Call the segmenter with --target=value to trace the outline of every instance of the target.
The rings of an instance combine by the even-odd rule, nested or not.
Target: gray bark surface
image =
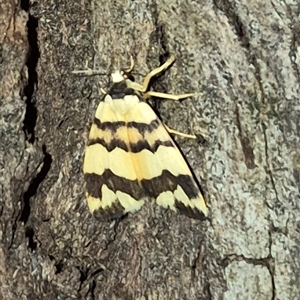
[[[273,300],[300,299],[300,237],[299,233],[300,129],[299,75],[300,67],[299,3],[291,1],[194,1],[190,0],[122,1],[53,1],[21,2],[0,0],[0,7],[0,105],[0,213],[0,299],[244,299]],[[88,67],[110,72],[114,69],[128,66],[131,54],[136,61],[135,76],[138,82],[151,70],[162,63],[171,54],[178,55],[174,66],[154,82],[154,90],[172,93],[203,92],[202,96],[180,102],[157,100],[154,105],[161,118],[173,129],[206,137],[194,141],[174,137],[201,185],[210,211],[208,221],[193,220],[149,204],[140,211],[115,222],[98,222],[90,215],[85,201],[82,165],[87,133],[100,98],[100,88],[108,87],[108,76],[78,76],[70,72]]]

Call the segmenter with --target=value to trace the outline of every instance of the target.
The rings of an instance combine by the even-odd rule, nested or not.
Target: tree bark
[[[277,1],[212,1],[173,0],[139,1],[55,1],[21,2],[0,0],[1,63],[0,154],[1,194],[0,299],[300,299],[300,266],[299,203],[300,160],[299,143],[300,122],[299,87],[299,5]],[[97,68],[108,74],[114,69],[129,66],[131,54],[135,60],[135,78],[139,83],[148,72],[162,63],[172,53],[178,57],[172,68],[154,82],[153,88],[158,91],[173,93],[202,92],[202,96],[180,102],[157,100],[152,103],[164,122],[174,129],[204,137],[196,140],[175,139],[200,183],[209,209],[209,220],[199,221],[148,204],[136,213],[112,222],[98,222],[90,215],[85,200],[82,166],[86,137],[103,88],[108,88],[108,76],[87,77],[72,74],[72,69]]]

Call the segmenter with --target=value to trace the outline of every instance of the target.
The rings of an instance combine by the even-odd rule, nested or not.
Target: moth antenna
[[[135,65],[134,60],[132,55],[130,55],[130,67],[129,68],[124,70],[124,72],[130,74],[133,70]]]

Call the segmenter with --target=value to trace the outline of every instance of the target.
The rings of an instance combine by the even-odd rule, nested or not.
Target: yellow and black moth
[[[83,168],[86,185],[86,195],[89,208],[92,214],[99,219],[110,219],[117,218],[127,213],[139,210],[146,201],[152,199],[159,205],[182,213],[190,217],[201,219],[207,216],[207,207],[197,184],[187,164],[169,134],[170,130],[160,120],[152,109],[145,101],[150,96],[176,100],[185,99],[195,94],[171,95],[148,90],[151,78],[167,69],[174,61],[176,57],[172,56],[161,66],[155,69],[146,76],[142,85],[131,80],[130,74],[134,65],[133,60],[129,70],[117,71],[112,74],[112,85],[99,104],[91,127],[86,148]]]

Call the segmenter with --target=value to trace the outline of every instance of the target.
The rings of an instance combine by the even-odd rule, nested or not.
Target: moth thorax
[[[124,81],[125,77],[124,79],[124,75],[122,71],[118,70],[119,71],[114,71],[116,72],[112,73],[111,77],[112,75],[112,79],[113,83],[118,83]]]

